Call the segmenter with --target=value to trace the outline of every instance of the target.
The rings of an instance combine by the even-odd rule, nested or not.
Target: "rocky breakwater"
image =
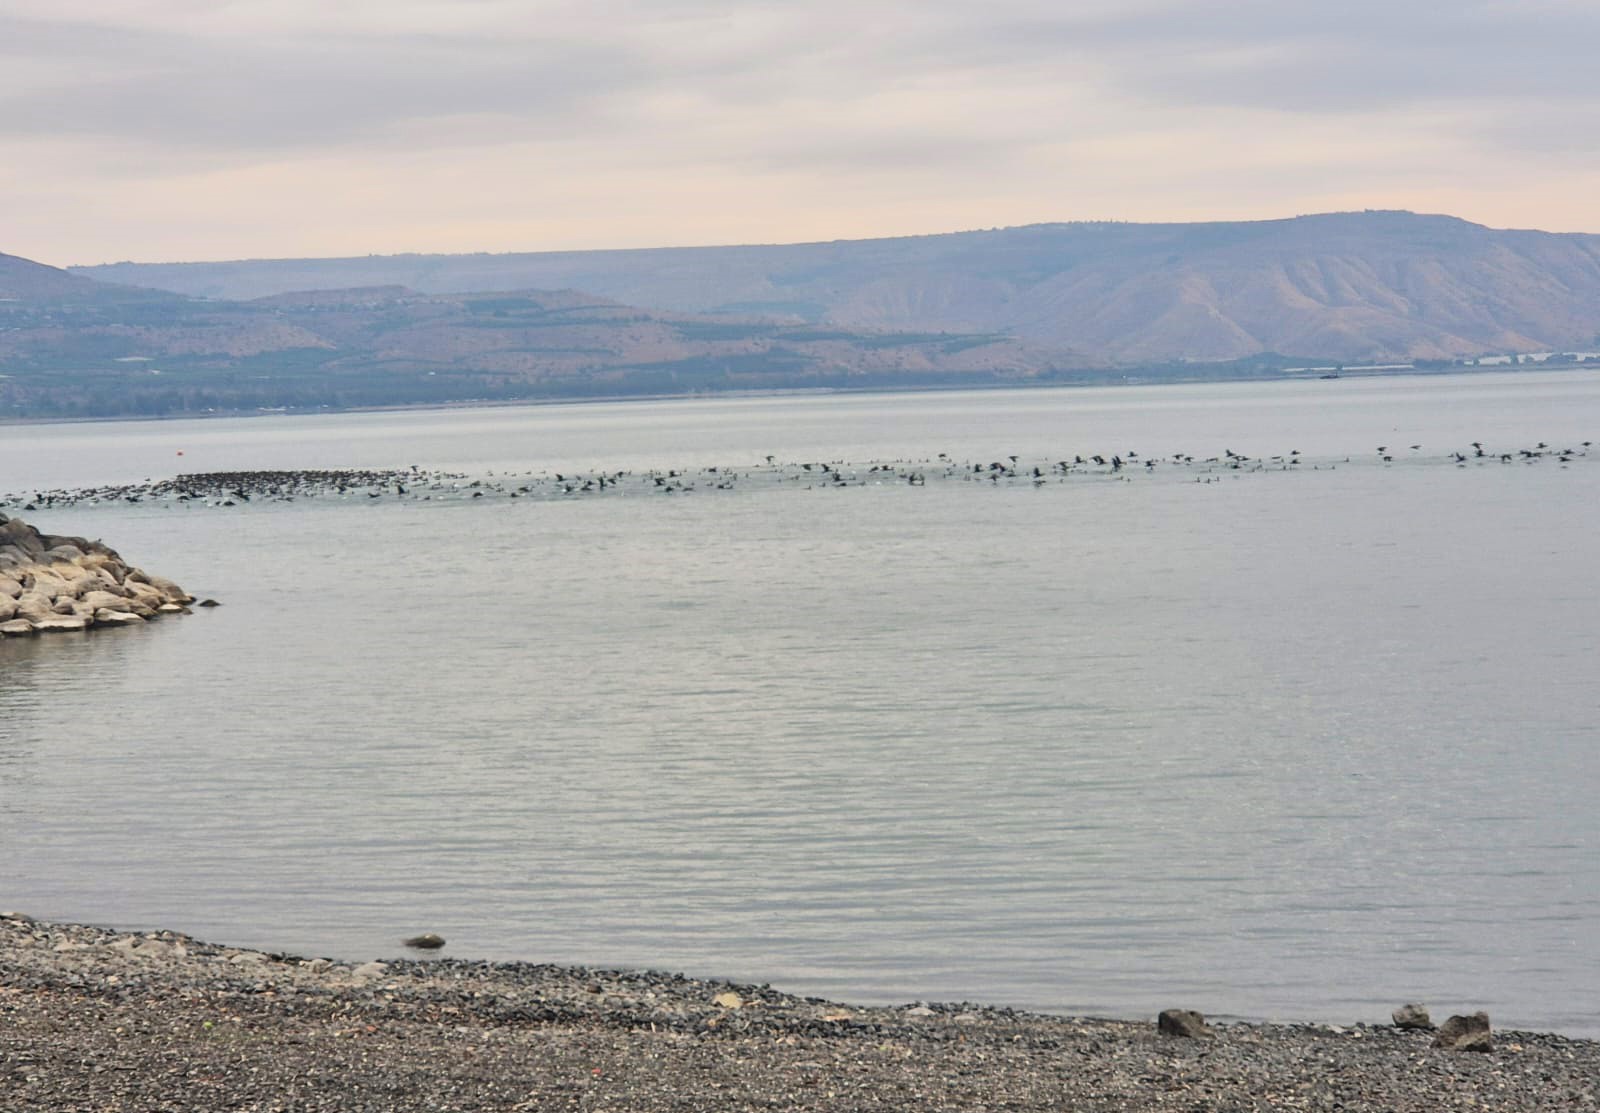
[[[186,614],[193,598],[174,582],[129,566],[118,553],[97,540],[43,534],[20,519],[0,515],[0,637],[32,636],[40,633],[82,631],[94,627],[137,624],[171,614]]]

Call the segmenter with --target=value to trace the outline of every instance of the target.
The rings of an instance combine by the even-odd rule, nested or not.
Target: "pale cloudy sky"
[[[441,251],[497,251],[851,238],[1078,219],[1169,220],[1238,219],[1365,207],[1447,212],[1497,226],[1600,232],[1600,1],[1568,0],[595,0],[0,0],[0,250],[55,263]]]

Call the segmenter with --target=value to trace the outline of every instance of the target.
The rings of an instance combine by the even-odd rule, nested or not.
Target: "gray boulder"
[[[1434,1030],[1428,1010],[1423,1004],[1407,1003],[1393,1010],[1391,1019],[1397,1028],[1413,1030]]]
[[[120,586],[127,577],[129,570],[125,564],[113,554],[101,553],[91,553],[81,562],[81,566],[95,571],[99,574]]]
[[[53,615],[34,623],[35,629],[41,633],[76,632],[88,629],[90,620],[82,616],[76,615]]]
[[[103,591],[126,599],[130,593],[104,568],[88,569],[89,574],[88,585],[90,589]]]
[[[31,636],[36,633],[32,623],[24,619],[16,619],[0,623],[0,637],[22,637]]]
[[[118,610],[130,610],[130,605],[126,597],[100,590],[92,590],[83,594],[80,598],[81,603],[92,608],[96,611],[103,609]]]
[[[34,566],[23,580],[25,588],[54,600],[70,594],[70,586],[67,580],[50,569],[42,566]]]
[[[193,599],[175,582],[160,576],[143,573],[129,573],[129,580],[146,583],[164,597],[161,601],[189,602]]]
[[[96,573],[71,563],[58,562],[50,564],[47,571],[62,581],[62,590],[76,596],[81,596],[84,592],[95,589],[99,583]]]
[[[1177,1038],[1210,1038],[1214,1034],[1207,1024],[1203,1015],[1197,1011],[1181,1009],[1168,1009],[1160,1013],[1158,1019],[1158,1029],[1161,1034]]]
[[[150,606],[159,606],[168,600],[160,591],[149,585],[130,578],[124,585],[126,597],[140,602]]]
[[[1489,1018],[1486,1012],[1480,1011],[1469,1016],[1453,1015],[1438,1029],[1433,1046],[1440,1049],[1461,1051],[1488,1052],[1493,1050],[1492,1036]]]
[[[23,593],[16,601],[15,616],[34,622],[41,621],[53,615],[53,600],[38,592],[29,590]]]
[[[93,620],[95,626],[117,626],[141,624],[146,620],[137,615],[126,611],[101,608],[94,613]]]
[[[45,552],[45,548],[35,530],[19,519],[11,519],[0,524],[0,544],[16,547],[26,556],[37,559]]]

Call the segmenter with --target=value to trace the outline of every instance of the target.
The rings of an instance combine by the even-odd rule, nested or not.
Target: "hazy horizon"
[[[1099,220],[1040,220],[1018,225],[952,228],[887,235],[840,236],[811,239],[729,242],[644,243],[604,247],[536,248],[473,248],[457,251],[375,251],[358,254],[293,256],[267,255],[206,258],[134,259],[56,262],[33,260],[62,268],[84,268],[132,263],[143,265],[250,262],[286,259],[327,260],[398,257],[425,255],[504,255],[603,252],[656,251],[742,247],[777,247],[886,239],[912,239],[1058,225],[1093,224],[1119,224],[1130,225],[1272,223],[1307,218],[1354,214],[1357,209],[1338,212],[1300,213],[1287,216],[1269,216],[1223,221],[1134,221],[1113,219]],[[1557,229],[1537,227],[1495,228],[1500,231],[1528,231],[1559,235],[1600,235],[1584,229]],[[1414,213],[1418,216],[1468,220],[1452,213]],[[1369,209],[1363,212],[1393,212],[1410,211]]]

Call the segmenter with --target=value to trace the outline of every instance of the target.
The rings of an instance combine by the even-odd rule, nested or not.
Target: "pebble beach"
[[[1251,1110],[1536,1111],[1600,1109],[1600,1042],[1496,1029],[1490,1052],[1442,1049],[1431,1031],[1397,1028],[1384,1017],[1347,1025],[1211,1023],[1209,1037],[1181,1038],[1159,1032],[1156,1022],[1035,1015],[965,1003],[918,1003],[872,1009],[786,994],[777,989],[659,974],[409,956],[355,963],[229,948],[166,932],[143,933],[41,922],[10,912],[0,918],[0,1108],[6,1111],[423,1110],[931,1110],[1220,1111]]]

